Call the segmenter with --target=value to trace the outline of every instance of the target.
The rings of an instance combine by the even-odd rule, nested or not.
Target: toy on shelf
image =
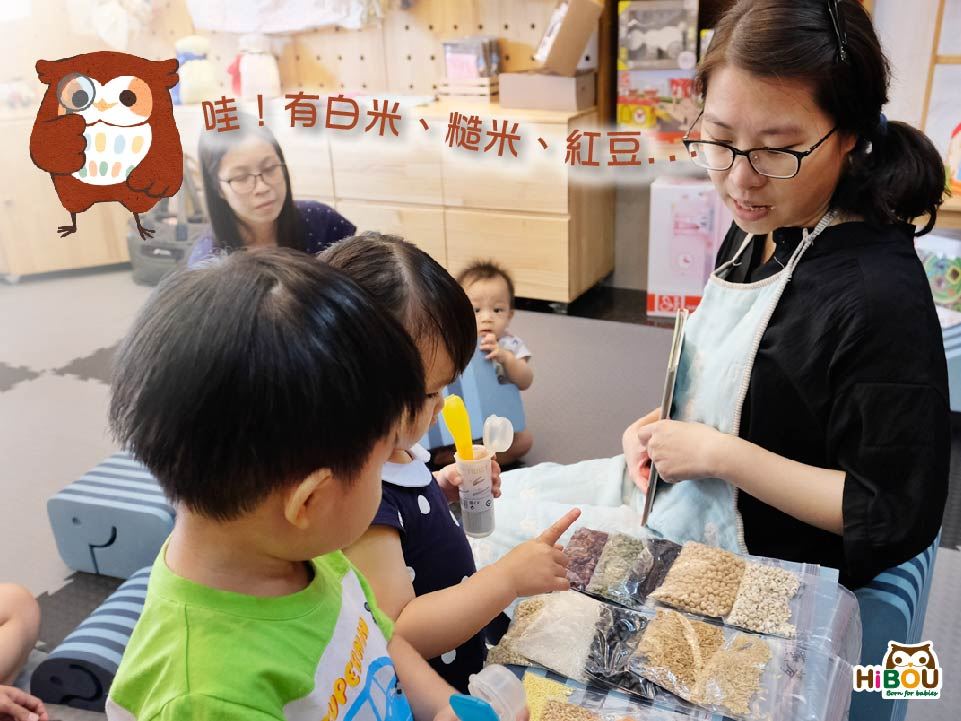
[[[700,301],[704,287],[713,268],[717,251],[732,221],[732,216],[718,196],[710,180],[704,178],[658,177],[651,186],[647,307],[648,315],[672,317],[680,307],[693,312]]]
[[[617,123],[623,129],[639,129],[645,131],[645,136],[653,145],[651,155],[684,157],[685,151],[680,141],[699,113],[694,94],[694,71],[676,70],[666,70],[618,71],[618,86]]]
[[[265,99],[279,97],[282,93],[278,62],[271,50],[271,39],[267,36],[256,32],[240,36],[239,45],[240,53],[228,69],[232,77],[235,91],[239,88],[239,93],[244,100],[253,100],[261,94]]]
[[[697,24],[698,0],[635,0],[618,2],[619,38],[618,68],[622,70],[661,68],[679,68],[692,69],[696,63],[697,41],[698,37]]]
[[[178,70],[179,82],[171,91],[174,104],[195,104],[217,96],[220,90],[220,83],[215,65],[208,58],[210,44],[207,38],[195,34],[180,39],[175,44],[177,58],[180,64]]]

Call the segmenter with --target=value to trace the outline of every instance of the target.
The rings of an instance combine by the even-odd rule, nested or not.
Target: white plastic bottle
[[[523,684],[512,671],[501,665],[493,664],[486,667],[476,674],[471,675],[468,680],[468,689],[472,697],[481,699],[489,703],[497,715],[500,721],[516,721],[526,707],[526,696]]]
[[[474,445],[474,460],[464,460],[455,454],[455,462],[463,480],[459,489],[463,529],[466,535],[476,538],[488,537],[494,531],[494,517],[492,483],[492,452],[483,446]]]

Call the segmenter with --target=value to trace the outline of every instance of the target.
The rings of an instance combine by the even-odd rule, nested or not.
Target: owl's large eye
[[[58,85],[57,97],[59,104],[69,112],[80,112],[86,109],[94,102],[96,91],[92,80],[86,76],[78,73],[74,73],[64,77]]]
[[[900,652],[896,652],[896,653],[892,655],[892,661],[894,665],[899,666],[904,665],[907,661],[906,655]]]
[[[922,652],[922,653],[916,655],[915,660],[916,664],[922,666],[926,666],[929,660],[926,653]]]
[[[137,102],[137,97],[135,93],[128,89],[121,92],[119,96],[119,100],[124,106],[129,107],[133,106]]]

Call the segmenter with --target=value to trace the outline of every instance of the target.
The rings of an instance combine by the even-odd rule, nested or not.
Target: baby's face
[[[473,306],[477,323],[478,334],[492,333],[499,339],[507,333],[508,327],[514,313],[510,306],[510,295],[506,281],[500,277],[475,281],[464,289]]]

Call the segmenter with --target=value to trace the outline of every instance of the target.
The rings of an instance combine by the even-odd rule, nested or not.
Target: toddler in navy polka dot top
[[[441,391],[463,372],[477,347],[477,329],[473,308],[462,288],[435,260],[412,244],[394,236],[367,233],[340,241],[318,257],[344,272],[399,318],[421,351],[428,394],[417,417],[409,419],[394,452],[382,470],[383,500],[367,533],[345,552],[370,582],[384,612],[396,620],[396,629],[453,686],[466,694],[468,677],[482,668],[486,653],[484,628],[519,597],[569,588],[564,555],[554,546],[559,538],[580,513],[572,510],[538,538],[520,545],[496,563],[477,571],[466,536],[448,507],[457,498],[461,479],[454,464],[432,474],[426,464],[430,454],[416,443],[436,420],[443,403]],[[494,496],[499,496],[499,468],[494,461]]]

